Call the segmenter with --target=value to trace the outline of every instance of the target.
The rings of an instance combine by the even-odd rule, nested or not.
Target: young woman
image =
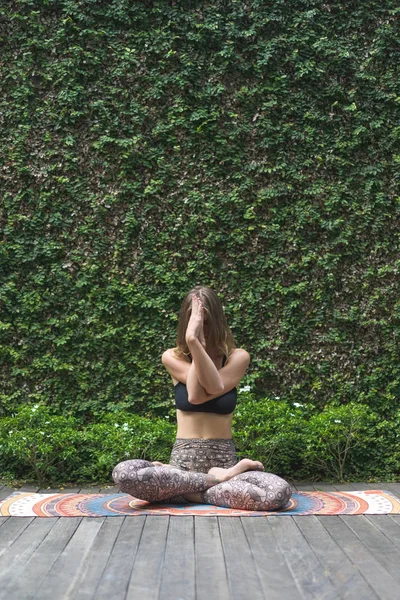
[[[291,496],[291,486],[283,479],[271,473],[266,473],[261,462],[245,459],[238,462],[232,437],[231,422],[237,399],[237,387],[244,375],[250,362],[250,356],[246,350],[236,348],[232,333],[227,323],[220,299],[210,287],[197,286],[188,292],[181,306],[177,332],[177,347],[164,351],[162,361],[172,378],[175,388],[175,399],[177,411],[177,437],[172,449],[169,465],[143,460],[129,460],[121,462],[114,468],[112,476],[121,491],[145,501],[171,503],[194,502],[247,510],[278,510],[286,506]]]

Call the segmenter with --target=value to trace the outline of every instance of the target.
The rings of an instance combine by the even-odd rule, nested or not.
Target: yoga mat
[[[116,516],[155,515],[234,516],[309,515],[321,515],[400,514],[400,499],[389,491],[375,490],[366,491],[336,492],[307,491],[294,493],[287,508],[279,511],[252,511],[227,508],[193,503],[175,505],[165,504],[150,504],[126,494],[81,494],[69,493],[61,494],[15,492],[0,503],[0,516],[39,517],[93,517]]]

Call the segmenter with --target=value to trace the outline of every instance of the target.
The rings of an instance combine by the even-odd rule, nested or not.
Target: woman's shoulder
[[[166,355],[171,356],[176,359],[189,363],[191,363],[191,357],[186,355],[179,351],[177,347],[166,349],[162,356]],[[250,360],[250,355],[245,349],[241,348],[232,348],[227,357],[226,363],[235,354],[243,354],[247,355]]]
[[[228,362],[230,358],[234,355],[245,355],[249,358],[247,359],[250,360],[250,355],[245,349],[241,348],[233,348],[229,354],[226,362]]]
[[[171,356],[176,359],[181,360],[185,362],[191,362],[190,358],[182,353],[183,352],[179,352],[178,348],[175,347],[173,348],[166,349],[162,356],[166,355]]]

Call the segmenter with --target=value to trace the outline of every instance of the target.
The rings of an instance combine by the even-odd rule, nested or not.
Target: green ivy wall
[[[17,0],[1,4],[1,85],[0,326],[0,415],[6,416],[21,404],[42,402],[61,414],[93,421],[99,413],[125,410],[148,416],[173,415],[172,381],[161,363],[161,352],[174,345],[178,311],[188,289],[199,284],[211,286],[220,296],[237,344],[250,352],[251,362],[245,381],[257,398],[269,397],[316,406],[362,403],[389,419],[397,407],[400,393],[399,195],[400,137],[399,8],[395,0],[352,1],[264,0],[202,2],[59,0]]]

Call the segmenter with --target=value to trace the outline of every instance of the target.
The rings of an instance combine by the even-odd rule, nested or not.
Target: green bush
[[[40,482],[109,480],[114,465],[125,459],[138,458],[167,462],[174,438],[174,426],[166,421],[159,419],[150,419],[125,413],[100,416],[101,422],[85,426],[75,418],[62,416],[52,415],[48,407],[41,405],[19,407],[13,416],[0,419],[0,467],[3,478],[33,478]]]
[[[307,423],[306,432],[304,439],[305,444],[303,452],[303,458],[307,466],[306,472],[310,475],[315,474],[331,477],[343,482],[345,474],[360,475],[363,471],[363,463],[357,462],[357,456],[362,458],[364,463],[370,461],[370,445],[374,438],[377,419],[377,415],[364,405],[349,404],[342,406],[328,406],[321,413],[313,415]]]
[[[321,411],[310,405],[295,403],[291,406],[286,402],[268,399],[256,400],[249,394],[243,394],[234,418],[234,438],[241,457],[247,456],[263,462],[265,469],[283,476],[297,480],[306,478],[315,480],[329,478],[339,481],[350,478],[365,479],[375,478],[388,479],[400,474],[400,409],[394,421],[383,420],[367,406],[355,403],[339,406],[327,406]]]
[[[247,394],[241,394],[241,402],[235,413],[233,425],[234,437],[238,452],[241,457],[247,457],[259,460],[263,463],[266,471],[274,472],[281,475],[297,473],[302,466],[302,458],[303,440],[306,424],[306,419],[309,409],[301,404],[297,404],[292,407],[281,401],[265,399],[257,400]]]
[[[77,427],[78,422],[74,417],[56,416],[52,415],[49,408],[41,405],[21,406],[13,416],[0,419],[0,467],[2,475],[11,475],[15,477],[31,477],[39,481],[68,479],[78,472],[81,462],[81,454],[80,450],[81,434]]]
[[[233,430],[239,457],[247,457],[262,461],[266,470],[294,480],[305,478],[319,479],[329,477],[341,481],[347,478],[369,479],[374,478],[391,479],[400,473],[400,409],[393,421],[383,420],[365,405],[351,404],[340,406],[328,406],[320,413],[314,407],[295,403],[291,406],[284,401],[265,398],[259,401],[245,392],[234,415]],[[0,418],[0,467],[2,479],[34,479],[40,482],[91,481],[111,481],[112,468],[124,459],[137,458],[168,463],[177,427],[166,418],[148,418],[124,412],[98,415],[98,422],[87,425],[75,418],[52,414],[48,406],[37,405],[20,407],[12,416]]]
[[[157,460],[168,464],[171,450],[174,440],[175,426],[164,419],[149,419],[127,413],[120,413],[113,415],[104,415],[101,421],[85,428],[82,432],[82,443],[84,447],[85,460],[80,472],[81,476],[85,479],[108,479],[114,466],[122,461],[137,458],[153,461]]]
[[[358,467],[362,466],[363,472],[367,478],[376,478],[376,473],[379,472],[379,478],[385,480],[393,478],[393,474],[400,475],[400,409],[397,409],[392,420],[381,419],[377,414],[372,433],[370,436],[370,442],[368,446],[368,462],[365,462],[365,458],[363,455],[363,448],[359,445],[354,450],[354,462]]]

